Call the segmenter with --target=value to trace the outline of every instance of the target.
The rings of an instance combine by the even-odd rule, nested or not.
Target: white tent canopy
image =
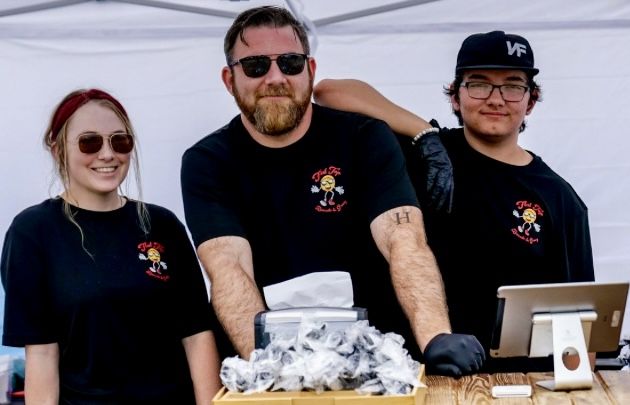
[[[51,160],[40,144],[51,110],[68,91],[82,87],[101,87],[118,97],[126,107],[139,136],[144,199],[170,208],[183,220],[179,180],[180,159],[184,150],[204,135],[226,124],[239,111],[220,80],[220,69],[224,66],[223,37],[233,15],[247,8],[265,4],[287,5],[312,22],[318,66],[315,79],[356,77],[369,82],[401,105],[427,118],[436,118],[443,126],[457,126],[441,88],[452,80],[456,54],[462,40],[471,33],[499,29],[524,35],[533,46],[544,98],[528,119],[528,130],[521,135],[521,143],[535,152],[574,186],[589,208],[597,281],[630,280],[630,162],[630,137],[625,125],[630,111],[630,4],[625,0],[490,0],[388,1],[384,0],[238,1],[216,0],[99,0],[4,0],[0,6],[0,120],[2,124],[0,158],[4,198],[0,202],[0,239],[16,213],[60,191],[54,184]],[[626,314],[623,334],[630,337],[630,314]]]

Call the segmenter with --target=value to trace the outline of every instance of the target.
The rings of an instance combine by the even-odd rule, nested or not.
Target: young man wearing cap
[[[547,166],[539,156],[518,146],[518,136],[525,128],[525,119],[540,98],[541,90],[533,77],[539,72],[534,66],[533,51],[525,38],[500,31],[470,35],[463,43],[458,55],[454,81],[446,88],[453,110],[462,127],[454,129],[441,128],[432,120],[434,127],[419,117],[392,103],[367,84],[352,80],[324,80],[315,87],[315,101],[328,106],[360,112],[383,119],[397,132],[408,136],[399,138],[407,159],[408,169],[422,205],[429,243],[436,256],[445,284],[450,318],[454,332],[475,335],[488,352],[496,315],[496,290],[501,285],[586,281],[595,280],[586,206],[568,183]],[[553,368],[550,359],[487,359],[483,372],[549,370]]]

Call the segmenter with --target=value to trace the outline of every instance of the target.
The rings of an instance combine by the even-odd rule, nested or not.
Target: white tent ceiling
[[[527,3],[516,0],[482,0],[471,2],[459,0],[310,0],[248,0],[242,1],[216,0],[4,0],[0,6],[0,18],[6,16],[0,25],[0,35],[10,37],[35,37],[44,33],[60,35],[79,32],[88,37],[103,33],[147,36],[156,31],[194,34],[205,28],[202,34],[222,36],[232,17],[246,8],[268,4],[287,6],[307,19],[323,34],[397,33],[406,32],[476,32],[495,28],[498,22],[507,31],[536,30],[630,28],[630,3],[625,0],[590,1],[586,0],[535,0]]]
[[[127,107],[139,135],[145,200],[169,207],[183,220],[179,183],[179,165],[182,152],[202,136],[224,125],[238,110],[221,84],[219,72],[224,63],[221,40],[232,19],[214,15],[216,10],[231,16],[249,7],[267,4],[290,5],[315,25],[317,79],[353,77],[366,80],[400,104],[428,118],[436,118],[444,125],[457,125],[441,89],[452,77],[456,54],[462,40],[471,33],[499,29],[526,35],[535,50],[544,97],[528,120],[529,128],[521,137],[522,144],[536,152],[571,183],[589,206],[597,280],[630,280],[630,162],[630,134],[626,128],[630,109],[630,3],[626,0],[440,0],[436,1],[332,0],[291,1],[165,0],[160,3],[214,11],[204,14],[135,4],[131,1],[101,0],[71,2],[62,0],[3,0],[0,5],[0,140],[1,188],[6,197],[0,200],[0,238],[18,211],[59,192],[51,183],[51,164],[39,141],[53,106],[69,91],[79,87],[101,87],[118,96]],[[624,333],[630,336],[630,316],[626,314]],[[30,6],[56,5],[35,12]],[[134,3],[158,3],[150,0],[139,0]]]

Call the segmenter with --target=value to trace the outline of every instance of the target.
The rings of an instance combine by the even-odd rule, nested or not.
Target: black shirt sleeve
[[[205,241],[219,236],[228,235],[244,236],[244,230],[239,226],[240,222],[237,214],[233,208],[236,204],[230,203],[229,199],[233,194],[228,187],[232,187],[230,179],[234,172],[229,167],[236,162],[230,162],[230,157],[219,156],[219,152],[211,151],[211,149],[200,145],[197,145],[186,151],[182,159],[181,178],[181,183],[186,222],[192,236],[194,244],[197,247]]]
[[[202,271],[183,224],[171,213],[173,238],[178,256],[178,272],[176,273],[175,288],[176,301],[179,307],[177,312],[181,315],[177,318],[179,334],[183,338],[216,327],[212,322],[213,317],[208,315],[212,312]]]
[[[5,237],[0,266],[3,286],[5,290],[5,307],[4,318],[3,345],[12,346],[22,346],[32,344],[46,344],[56,342],[58,338],[54,326],[54,317],[50,310],[46,273],[47,267],[39,240],[27,232],[23,231],[17,219],[8,230]]]

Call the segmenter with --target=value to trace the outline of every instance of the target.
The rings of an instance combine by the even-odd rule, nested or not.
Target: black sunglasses
[[[296,53],[284,53],[286,54],[274,55],[277,57],[273,58],[267,55],[259,55],[246,57],[229,63],[228,66],[232,68],[237,65],[240,64],[246,76],[253,78],[258,78],[267,74],[270,69],[272,61],[276,61],[278,67],[283,74],[288,75],[296,75],[301,73],[304,69],[306,60],[308,59],[308,55]]]
[[[81,135],[78,140],[78,147],[81,152],[87,154],[93,154],[100,151],[104,143],[104,138],[108,139],[111,148],[114,152],[124,154],[130,153],[133,149],[134,145],[134,140],[132,135],[125,133],[116,133],[112,134],[107,137],[96,133],[87,134]]]

